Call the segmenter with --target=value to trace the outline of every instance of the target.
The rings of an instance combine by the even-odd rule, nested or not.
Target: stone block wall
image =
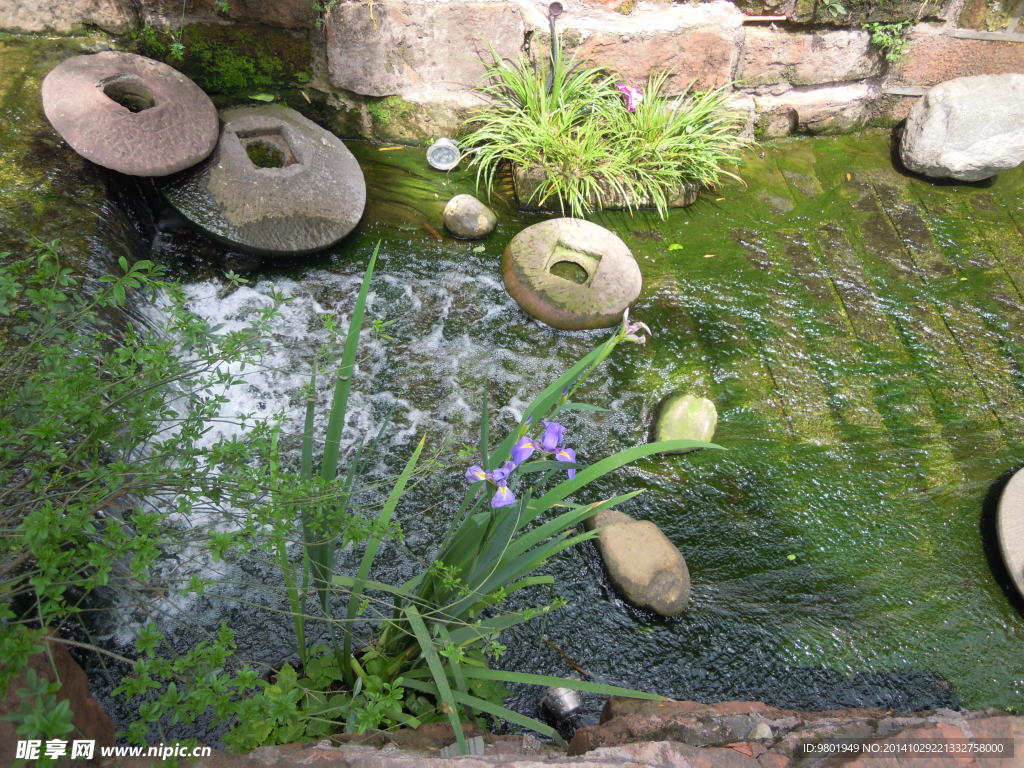
[[[998,12],[989,0],[845,0],[849,12],[834,16],[824,0],[747,0],[680,3],[661,0],[563,0],[565,11],[557,23],[565,47],[581,61],[615,69],[627,83],[642,84],[651,71],[668,70],[670,91],[726,86],[734,90],[733,107],[746,113],[749,126],[761,135],[847,131],[873,122],[892,123],[904,118],[915,100],[930,86],[960,75],[1024,72],[1024,23],[1017,30],[1024,3],[1014,13]],[[477,91],[492,53],[511,61],[522,55],[546,56],[549,42],[545,0],[342,0],[326,12],[314,10],[313,0],[187,0],[184,16],[180,0],[8,0],[0,5],[0,28],[17,31],[66,33],[87,25],[118,33],[147,26],[173,31],[183,25],[245,29],[249,35],[270,28],[308,44],[311,79],[305,89],[334,111],[335,130],[393,141],[428,141],[440,135],[455,135],[466,116],[483,101]],[[897,62],[886,61],[862,24],[912,20],[907,53]]]

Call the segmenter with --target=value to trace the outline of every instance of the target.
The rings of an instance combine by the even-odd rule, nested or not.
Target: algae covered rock
[[[690,580],[687,566],[682,554],[653,522],[637,520],[616,510],[606,510],[587,520],[587,529],[604,528],[598,534],[598,545],[610,579],[627,600],[638,607],[647,608],[663,616],[674,616],[686,609],[690,599]]]
[[[444,224],[449,231],[457,237],[470,239],[484,237],[492,232],[497,222],[497,215],[479,200],[471,195],[461,194],[452,198],[447,204],[443,213]]]
[[[642,285],[640,269],[626,244],[614,233],[594,223],[576,218],[558,218],[532,225],[516,235],[504,250],[501,263],[504,282],[507,290],[525,312],[551,326],[562,329],[589,329],[609,327],[620,322],[623,312],[638,298]]]
[[[684,439],[708,442],[713,438],[717,425],[717,411],[713,402],[708,399],[679,391],[671,394],[662,401],[652,428],[654,440],[659,441]],[[696,448],[669,452],[679,454],[688,453]]]

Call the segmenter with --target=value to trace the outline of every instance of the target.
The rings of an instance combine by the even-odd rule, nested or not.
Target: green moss
[[[278,30],[261,27],[210,25],[190,25],[183,28],[177,37],[169,31],[146,27],[123,42],[139,53],[168,63],[180,69],[211,95],[224,94],[233,95],[306,83],[310,80],[309,67],[312,56],[309,40]]]
[[[625,15],[631,14],[635,9],[637,4],[637,0],[624,0],[615,10],[619,13]]]
[[[416,108],[412,105],[405,101],[399,95],[395,95],[372,101],[367,103],[367,111],[379,125],[389,125],[393,120],[400,119],[406,116]]]

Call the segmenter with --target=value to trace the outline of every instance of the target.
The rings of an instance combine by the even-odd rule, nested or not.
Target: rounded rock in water
[[[654,522],[640,521],[615,510],[606,510],[587,520],[587,529],[604,528],[598,534],[598,545],[610,579],[627,600],[638,607],[647,608],[663,616],[674,616],[686,609],[690,599],[690,579],[687,565],[681,553]]]
[[[610,327],[621,321],[623,313],[638,297],[643,284],[640,269],[626,244],[614,233],[594,223],[574,218],[559,218],[532,225],[516,235],[504,250],[501,263],[505,288],[525,312],[555,328],[575,330]]]
[[[493,211],[472,195],[461,194],[452,198],[447,204],[443,213],[443,218],[446,228],[456,237],[468,239],[481,238],[491,233],[497,224],[497,216]]]
[[[223,242],[258,254],[300,254],[321,250],[339,241],[357,225],[365,208],[366,189],[363,175],[357,161],[341,140],[292,109],[275,104],[225,109],[220,114],[223,125],[216,149],[207,162],[193,170],[165,179],[160,188],[170,203],[196,226]]]
[[[717,425],[717,411],[713,402],[705,398],[681,392],[673,392],[661,403],[654,425],[653,433],[655,441],[674,440],[695,440],[707,442],[713,438]],[[669,453],[687,453],[696,449],[692,448]]]

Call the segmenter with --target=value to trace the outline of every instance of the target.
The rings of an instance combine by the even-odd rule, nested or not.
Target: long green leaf
[[[695,448],[725,450],[721,445],[693,440],[668,440],[639,445],[619,452],[603,459],[577,472],[574,478],[568,479],[559,484],[537,499],[533,505],[533,513],[529,512],[525,515],[524,524],[528,523],[538,515],[574,492],[606,474],[638,460],[655,454],[678,450],[685,450]]]
[[[365,272],[361,286],[355,302],[337,374],[331,409],[325,436],[324,454],[321,469],[321,476],[328,481],[333,481],[337,475],[341,441],[347,409],[347,403],[350,391],[367,297],[373,272],[381,243],[378,241]]]
[[[380,536],[372,536],[367,543],[348,602],[346,616],[350,630],[345,633],[343,652],[344,659],[351,655],[351,625],[355,617],[365,584],[380,546]],[[408,460],[391,491],[377,518],[378,527],[382,530],[389,524],[399,501],[404,493],[406,485],[413,474],[425,444],[426,437],[424,435]]]
[[[455,699],[467,707],[490,714],[534,731],[554,740],[564,746],[566,742],[556,730],[538,720],[518,713],[512,710],[477,697],[456,692],[452,692]],[[404,682],[404,686],[411,689],[438,696],[439,692],[436,687],[425,682],[407,676]]]
[[[405,608],[405,614],[411,628],[419,644],[423,656],[429,668],[441,700],[448,708],[447,714],[462,755],[469,754],[458,711],[457,700],[450,687],[442,665],[426,626],[415,606],[410,605]]]
[[[591,693],[620,696],[648,700],[671,700],[663,696],[601,683],[536,674],[511,671],[497,670],[484,667],[465,667],[464,672],[465,677],[472,679],[501,681],[502,682],[564,687]]]

